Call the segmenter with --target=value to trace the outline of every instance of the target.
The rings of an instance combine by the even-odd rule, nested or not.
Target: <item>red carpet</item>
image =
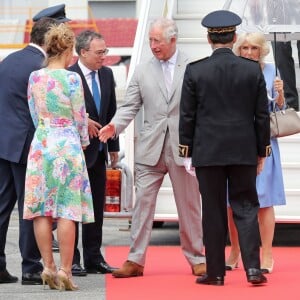
[[[241,264],[237,270],[227,272],[224,287],[199,285],[195,283],[196,277],[191,274],[191,270],[181,251],[180,246],[151,246],[148,248],[146,264],[143,277],[119,279],[114,278],[110,275],[106,275],[106,300],[156,300],[160,299],[171,300],[215,299],[246,300],[269,300],[286,299],[293,300],[300,299],[300,282],[299,278],[300,264],[300,247],[274,247],[274,259],[275,261],[273,273],[268,275],[268,283],[263,286],[254,286],[247,283],[245,274]],[[112,265],[121,266],[127,257],[129,247],[118,246],[120,247],[106,247],[106,259]]]

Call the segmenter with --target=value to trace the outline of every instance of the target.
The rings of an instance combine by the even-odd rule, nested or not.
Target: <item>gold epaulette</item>
[[[269,146],[266,146],[266,157],[271,155],[272,151],[271,145],[267,145]]]
[[[182,157],[189,157],[189,146],[185,145],[181,145],[180,143],[179,148],[179,156]]]

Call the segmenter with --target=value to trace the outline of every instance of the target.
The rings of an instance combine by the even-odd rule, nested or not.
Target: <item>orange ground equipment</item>
[[[104,207],[104,211],[107,212],[120,212],[121,200],[121,183],[122,173],[120,169],[107,169],[106,172],[107,179],[106,184],[106,198]]]

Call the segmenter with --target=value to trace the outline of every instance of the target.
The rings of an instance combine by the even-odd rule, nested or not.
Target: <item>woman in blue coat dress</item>
[[[266,158],[264,167],[262,171],[257,177],[256,184],[260,207],[258,215],[262,249],[261,270],[265,273],[272,273],[274,262],[272,254],[272,244],[274,235],[275,223],[275,218],[274,205],[286,205],[279,146],[276,138],[271,138],[272,155]],[[269,52],[269,46],[263,34],[256,32],[254,33],[245,33],[240,35],[234,47],[235,54],[253,60],[258,61],[262,69],[266,83],[267,90],[269,101],[269,110],[272,111],[275,104],[275,109],[280,109],[284,107],[285,103],[283,87],[283,81],[277,76],[274,64],[264,62],[264,58]],[[231,207],[228,207],[228,222],[231,245],[231,252],[226,263],[226,269],[231,270],[238,266],[240,252],[237,232],[233,220]]]

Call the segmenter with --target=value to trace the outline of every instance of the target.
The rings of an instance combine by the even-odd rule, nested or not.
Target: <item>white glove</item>
[[[187,172],[191,175],[194,176],[196,176],[195,169],[192,165],[192,161],[191,157],[186,157],[188,158],[183,158],[183,163]]]

